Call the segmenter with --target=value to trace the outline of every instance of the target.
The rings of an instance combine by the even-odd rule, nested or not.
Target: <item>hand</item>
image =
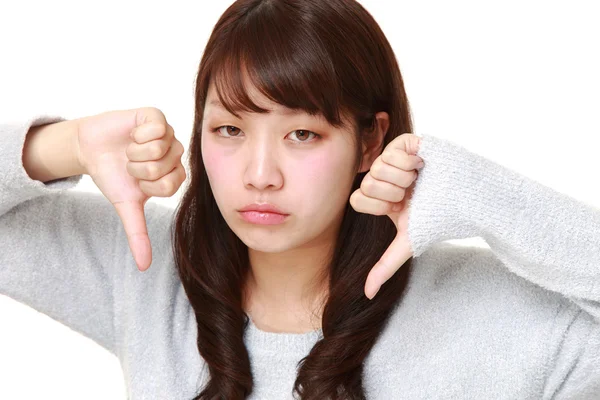
[[[146,271],[152,263],[152,254],[144,212],[144,205],[151,196],[166,197],[173,196],[186,178],[185,169],[181,163],[184,147],[175,137],[173,128],[168,124],[163,113],[158,109],[150,107],[136,109],[106,112],[98,115],[78,119],[77,148],[79,162],[105,196],[114,206],[124,226],[130,248],[139,270]]]
[[[423,167],[418,164],[424,161],[416,154],[420,145],[420,138],[414,134],[404,133],[388,144],[382,153],[373,163],[368,174],[364,178],[359,189],[350,196],[350,203],[356,211],[376,215],[387,215],[393,222],[397,229],[397,235],[379,260],[369,273],[365,286],[365,294],[370,300],[374,297],[381,285],[389,279],[413,254],[407,236],[408,216],[409,204],[418,174],[416,170]]]

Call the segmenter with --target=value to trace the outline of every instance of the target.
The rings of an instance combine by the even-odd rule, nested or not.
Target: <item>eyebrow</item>
[[[299,109],[297,110],[287,108],[283,107],[284,108],[281,108],[280,114],[285,116],[292,115],[296,115],[304,113],[304,111]],[[219,108],[223,110],[228,112],[226,109],[218,99],[214,99],[208,103],[211,105]]]

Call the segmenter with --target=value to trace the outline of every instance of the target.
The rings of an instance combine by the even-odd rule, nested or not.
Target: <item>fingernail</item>
[[[380,287],[378,287],[375,291],[370,298],[371,301],[376,295],[380,289]]]
[[[424,162],[419,162],[417,165],[417,169],[420,169],[424,167]]]
[[[366,291],[367,296],[370,300],[371,299],[376,295],[380,288],[375,286],[377,285],[373,283],[369,283],[367,286]],[[369,293],[372,293],[371,297],[370,295],[369,297]]]

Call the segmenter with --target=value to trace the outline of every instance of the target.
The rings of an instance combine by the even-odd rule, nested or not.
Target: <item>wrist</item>
[[[67,131],[70,132],[71,152],[74,165],[76,169],[76,174],[87,174],[87,168],[84,160],[81,153],[79,138],[80,119],[77,119],[69,121],[63,121],[72,124]]]

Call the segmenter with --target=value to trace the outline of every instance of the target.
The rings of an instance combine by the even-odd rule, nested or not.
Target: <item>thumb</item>
[[[404,236],[399,232],[384,253],[380,259],[368,274],[365,285],[365,293],[371,300],[379,290],[379,288],[397,272],[412,255],[409,244]]]
[[[143,272],[149,268],[152,261],[152,253],[144,212],[144,203],[140,203],[135,201],[122,201],[124,202],[113,203],[122,222],[128,238],[129,247],[135,260],[139,270]]]

